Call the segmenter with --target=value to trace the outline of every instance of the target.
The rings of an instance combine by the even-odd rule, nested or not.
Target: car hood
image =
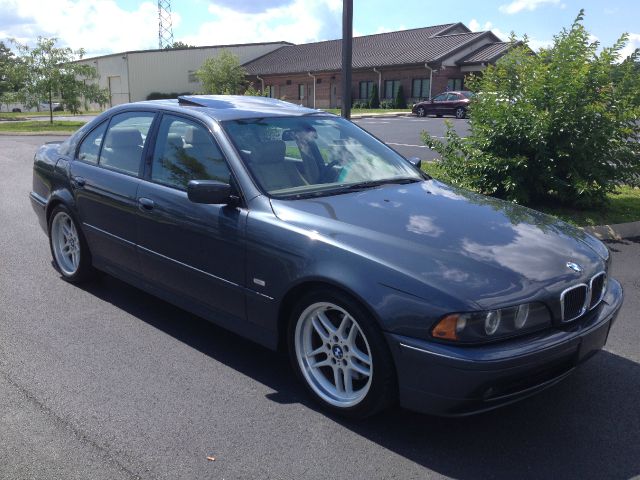
[[[382,264],[433,288],[481,307],[513,304],[565,288],[569,284],[584,280],[603,268],[608,252],[600,242],[583,231],[551,217],[521,206],[455,188],[434,180],[402,185],[388,185],[356,192],[309,199],[291,200],[270,200],[276,217],[308,233],[311,237],[331,243]],[[575,262],[583,268],[583,273],[577,273],[567,267],[567,262]],[[409,293],[420,295],[420,288],[413,287]],[[400,285],[389,285],[401,289]]]

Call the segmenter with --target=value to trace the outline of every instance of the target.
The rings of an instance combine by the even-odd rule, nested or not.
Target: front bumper
[[[577,322],[516,339],[479,346],[458,346],[433,342],[385,333],[395,361],[398,376],[400,403],[405,408],[425,413],[448,416],[462,416],[489,410],[522,399],[556,383],[573,371],[575,367],[600,350],[606,342],[610,328],[616,317],[622,304],[623,295],[621,286],[615,279],[610,279],[605,297],[599,306]]]

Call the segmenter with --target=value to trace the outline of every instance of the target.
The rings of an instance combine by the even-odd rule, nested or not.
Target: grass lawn
[[[628,186],[621,186],[616,191],[608,196],[609,200],[608,205],[601,209],[574,209],[566,207],[533,207],[536,209],[555,216],[569,223],[579,226],[591,226],[623,223],[636,221],[640,221],[640,188],[636,188]],[[423,170],[435,178],[447,181],[446,176],[437,162],[423,162]]]
[[[79,121],[56,121],[52,124],[46,121],[35,121],[13,122],[0,122],[0,132],[17,133],[39,133],[43,132],[72,133],[85,124],[85,122]]]
[[[379,114],[390,113],[411,113],[411,109],[410,108],[406,109],[351,109],[351,115],[358,114],[366,114],[375,113]],[[324,111],[335,114],[340,115],[341,113],[341,109],[321,109]]]
[[[25,120],[31,117],[49,117],[49,111],[43,111],[39,112],[35,111],[36,112],[0,112],[0,120]],[[71,116],[75,115],[67,111],[57,111],[53,112],[53,116]],[[80,112],[81,115],[86,115],[102,113],[99,111]]]

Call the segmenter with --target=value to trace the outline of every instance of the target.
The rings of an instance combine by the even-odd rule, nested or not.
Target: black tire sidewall
[[[84,281],[90,278],[94,272],[92,266],[91,255],[86,240],[75,215],[65,204],[59,204],[53,208],[48,219],[48,231],[49,245],[54,265],[56,269],[62,276],[66,280],[73,283]],[[58,264],[54,251],[52,235],[52,225],[54,218],[61,212],[67,214],[71,219],[76,229],[80,243],[80,263],[76,272],[72,275],[68,275],[64,273]]]
[[[301,297],[292,310],[288,325],[287,342],[289,355],[292,366],[297,376],[314,399],[326,410],[348,418],[365,418],[375,414],[387,407],[394,402],[397,395],[397,383],[394,363],[386,341],[375,319],[371,318],[371,314],[358,302],[342,291],[332,288],[321,288],[307,293]],[[373,376],[371,385],[365,398],[355,406],[347,408],[341,408],[330,404],[319,397],[309,385],[301,370],[295,351],[295,330],[301,314],[308,306],[319,302],[328,302],[333,303],[348,312],[357,322],[366,338],[371,350],[373,369]]]

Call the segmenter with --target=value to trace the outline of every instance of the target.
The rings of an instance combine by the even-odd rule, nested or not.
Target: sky
[[[585,11],[585,27],[604,46],[610,46],[625,32],[629,34],[629,43],[623,52],[625,56],[640,46],[640,2],[636,0],[482,0],[460,0],[453,5],[445,1],[419,0],[405,0],[397,3],[380,0],[354,0],[353,31],[356,36],[449,23],[462,22],[472,30],[491,30],[505,41],[513,30],[519,37],[525,34],[529,37],[531,47],[535,49],[549,45],[554,35],[565,27],[569,27],[582,7]],[[75,49],[84,48],[88,57],[126,51],[158,48],[158,18],[156,1],[134,0],[0,0],[0,40],[5,41],[10,38],[32,45],[38,36],[57,37],[60,45]],[[342,0],[171,0],[174,39],[195,46],[280,41],[303,43],[341,38]]]

